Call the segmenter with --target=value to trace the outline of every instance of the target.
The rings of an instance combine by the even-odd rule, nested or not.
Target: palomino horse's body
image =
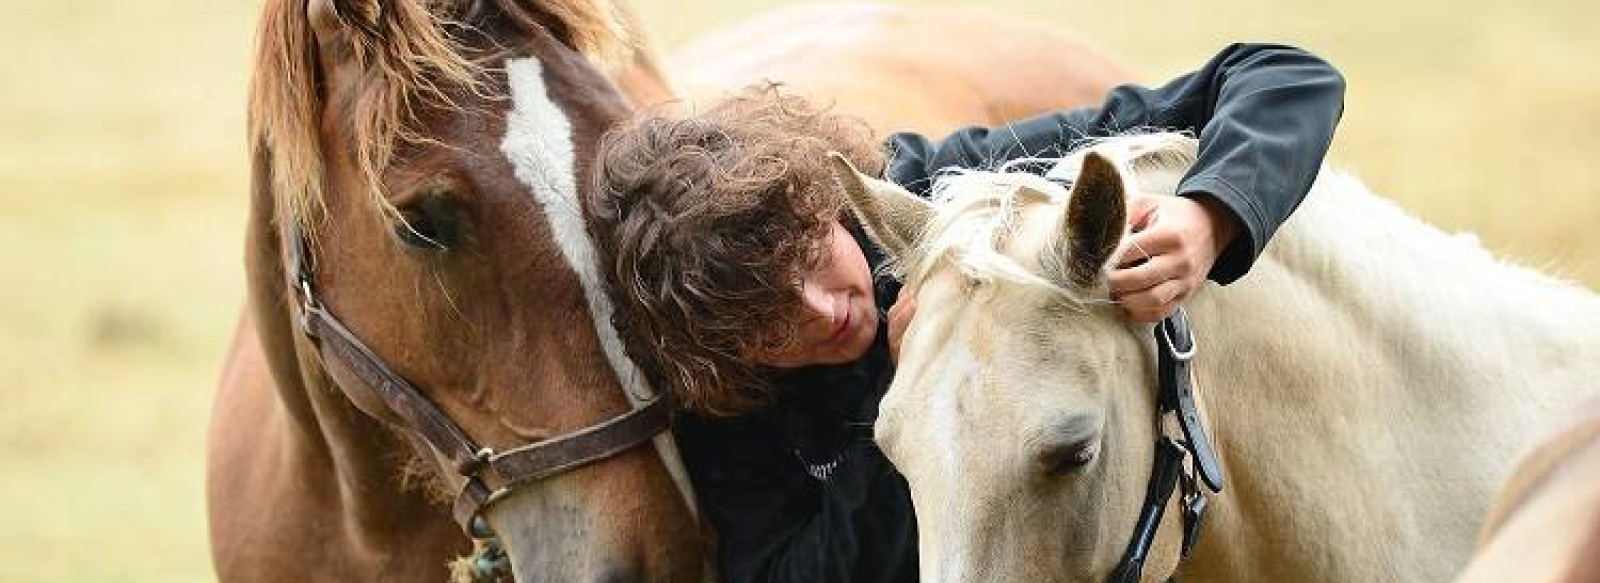
[[[1592,381],[1600,372],[1600,300],[1586,290],[1499,262],[1472,242],[1422,225],[1344,174],[1327,173],[1246,278],[1225,288],[1202,289],[1187,305],[1199,344],[1194,369],[1199,401],[1228,479],[1225,491],[1214,497],[1195,553],[1178,568],[1179,508],[1171,502],[1142,580],[1157,583],[1174,574],[1186,582],[1446,582],[1465,565],[1493,489],[1558,412],[1597,392]],[[945,206],[929,207],[890,186],[857,177],[856,200],[867,224],[919,245],[896,249],[922,307],[904,339],[897,376],[881,406],[877,439],[909,481],[919,519],[922,578],[931,583],[972,581],[1105,582],[1127,547],[1146,491],[1155,449],[1155,347],[1148,327],[1129,325],[1110,307],[1103,274],[1124,232],[1124,188],[1170,193],[1193,160],[1194,142],[1169,134],[1116,138],[1064,162],[1066,177],[1078,176],[1072,193],[1039,178],[980,173],[947,178]]]
[[[1579,410],[1577,419],[1540,443],[1522,462],[1497,497],[1485,521],[1479,549],[1468,568],[1455,583],[1600,583],[1600,399]]]
[[[452,491],[464,482],[446,455],[421,442],[392,407],[350,387],[360,377],[325,361],[326,351],[300,328],[301,291],[291,277],[289,223],[303,222],[316,296],[379,359],[415,386],[469,437],[498,451],[595,426],[641,406],[652,394],[617,343],[577,203],[587,187],[582,177],[594,139],[628,110],[618,85],[638,103],[657,103],[671,92],[652,53],[621,41],[608,4],[577,0],[463,2],[267,0],[263,15],[251,107],[254,184],[246,254],[250,296],[217,393],[208,452],[208,488],[213,558],[222,581],[331,581],[440,582],[448,560],[472,548],[436,490]],[[697,581],[705,578],[705,548],[670,437],[662,434],[651,447],[638,447],[515,490],[495,500],[483,515],[505,546],[518,578],[525,581]],[[940,45],[964,44],[970,88],[938,87],[919,98],[963,104],[914,120],[891,119],[880,127],[944,128],[1092,101],[1109,85],[1106,62],[1075,44],[1054,40],[1016,45],[1027,54],[987,41],[955,38]],[[850,63],[858,44],[834,43],[813,52],[820,72],[830,60],[864,71],[881,65]],[[883,22],[904,39],[915,30],[896,11],[860,21]],[[609,52],[629,67],[607,78],[590,57]],[[778,71],[783,60],[745,64],[779,80],[802,69]],[[1039,70],[978,66],[986,59],[1012,63],[1025,57]],[[813,21],[794,25],[793,34],[816,38]],[[1088,67],[1081,80],[1059,62]],[[729,74],[724,88],[748,80]],[[868,97],[840,99],[865,107]]]

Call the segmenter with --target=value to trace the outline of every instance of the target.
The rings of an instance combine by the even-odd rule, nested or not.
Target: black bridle
[[[1153,465],[1143,505],[1130,542],[1119,564],[1108,579],[1108,583],[1138,583],[1168,502],[1178,488],[1182,489],[1183,534],[1180,561],[1188,558],[1197,541],[1210,493],[1221,493],[1224,483],[1224,477],[1198,412],[1194,398],[1191,362],[1197,350],[1186,312],[1181,307],[1155,327],[1158,361],[1156,439]],[[1168,415],[1174,416],[1182,434],[1181,439],[1168,435],[1165,421]],[[1185,456],[1192,458],[1190,464],[1183,464]]]
[[[452,508],[453,517],[468,536],[485,541],[495,535],[482,515],[483,509],[514,490],[633,449],[669,428],[670,416],[666,401],[658,396],[630,411],[593,426],[545,440],[498,452],[477,442],[408,380],[396,373],[325,307],[316,296],[314,259],[297,217],[290,213],[285,223],[289,286],[296,302],[301,332],[317,347],[325,366],[338,366],[359,380],[355,383],[335,383],[351,402],[381,402],[400,422],[400,430],[426,459],[429,448],[450,461],[449,469],[463,479]]]

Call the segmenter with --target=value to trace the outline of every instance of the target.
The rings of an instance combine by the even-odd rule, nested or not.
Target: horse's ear
[[[1126,227],[1126,210],[1125,187],[1121,176],[1111,162],[1098,153],[1090,152],[1085,157],[1073,187],[1061,225],[1061,245],[1057,250],[1065,264],[1066,275],[1070,283],[1083,287],[1091,286],[1100,279],[1108,262],[1120,242]]]
[[[846,195],[848,206],[869,237],[891,257],[901,258],[910,250],[933,215],[933,207],[929,202],[892,183],[862,174],[840,153],[831,151],[828,155],[833,166],[835,177]]]

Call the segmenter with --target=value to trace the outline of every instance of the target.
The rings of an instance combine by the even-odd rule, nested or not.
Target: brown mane
[[[379,175],[390,163],[397,143],[427,139],[410,131],[417,105],[454,106],[449,91],[460,87],[487,99],[480,78],[481,68],[452,34],[452,29],[468,28],[455,20],[458,10],[436,0],[378,0],[383,10],[353,8],[350,2],[335,2],[350,45],[340,48],[355,56],[361,72],[359,96],[352,100],[351,122],[356,164],[364,178],[371,203],[383,213],[395,212],[383,193]],[[252,148],[265,148],[279,212],[292,211],[309,234],[316,223],[305,220],[321,208],[325,158],[319,134],[325,94],[319,69],[318,44],[303,0],[267,0],[263,10],[249,95],[248,134]],[[590,59],[605,64],[631,48],[612,3],[583,0],[544,0],[535,4],[522,0],[496,0],[496,5],[522,27],[541,21],[533,15],[544,14],[562,27],[557,33]]]

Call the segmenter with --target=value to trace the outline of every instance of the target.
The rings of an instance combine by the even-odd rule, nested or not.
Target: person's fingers
[[[1159,323],[1167,314],[1171,310],[1165,309],[1150,309],[1148,310],[1125,310],[1126,318],[1133,322],[1147,324]]]
[[[1161,200],[1158,196],[1134,193],[1129,196],[1127,203],[1127,214],[1128,224],[1132,230],[1136,232],[1145,229],[1153,218]]]
[[[1116,254],[1117,258],[1117,266],[1121,267],[1139,263],[1163,254],[1178,250],[1181,246],[1181,240],[1176,234],[1162,228],[1153,228],[1148,230],[1132,233],[1123,239]]]
[[[1187,281],[1177,280],[1169,280],[1151,288],[1124,296],[1119,302],[1130,320],[1146,323],[1155,322],[1165,317],[1187,294],[1191,286]]]
[[[1184,274],[1181,268],[1183,262],[1175,255],[1159,255],[1146,262],[1130,267],[1114,270],[1109,274],[1108,283],[1113,296],[1117,297],[1154,288],[1165,282],[1181,278]]]
[[[1145,309],[1158,308],[1174,302],[1179,299],[1185,293],[1189,286],[1188,282],[1181,280],[1167,280],[1153,287],[1125,295],[1118,301],[1125,309]]]

